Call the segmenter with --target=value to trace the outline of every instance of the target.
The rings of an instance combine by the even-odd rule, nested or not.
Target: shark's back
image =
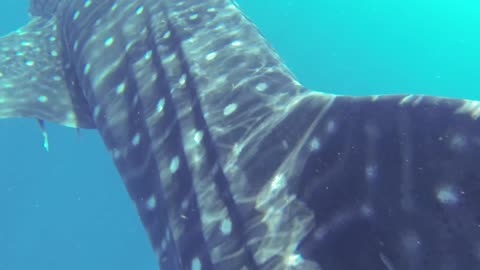
[[[36,16],[27,27],[0,40],[8,57],[0,67],[0,117],[30,117],[76,127],[97,128],[114,160],[148,233],[162,269],[254,269],[397,270],[480,269],[480,236],[478,215],[480,207],[480,168],[475,164],[480,158],[480,128],[477,122],[480,110],[477,102],[418,96],[345,97],[309,91],[300,85],[251,22],[229,0],[57,1],[32,1],[31,13]],[[42,80],[27,80],[33,74]]]

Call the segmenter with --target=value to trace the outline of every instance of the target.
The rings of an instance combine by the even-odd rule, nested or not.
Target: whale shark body
[[[97,128],[112,157],[147,232],[161,269],[214,270],[218,269],[415,270],[480,269],[480,151],[480,102],[415,95],[351,97],[310,91],[299,83],[255,27],[231,0],[31,0],[31,20],[28,25],[0,39],[0,118],[26,117],[76,128]]]

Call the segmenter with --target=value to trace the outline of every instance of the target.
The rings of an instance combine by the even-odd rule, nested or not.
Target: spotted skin
[[[476,163],[480,158],[479,102],[410,95],[394,96],[350,97],[309,91],[300,85],[251,22],[229,0],[88,0],[58,1],[32,0],[31,12],[34,16],[28,25],[0,40],[0,118],[29,117],[59,123],[66,126],[98,129],[120,173],[148,234],[162,269],[230,269],[419,270],[480,269],[480,169]]]

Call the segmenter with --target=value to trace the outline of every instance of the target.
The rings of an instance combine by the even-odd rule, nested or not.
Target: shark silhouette
[[[407,270],[480,269],[480,122],[480,102],[414,95],[352,97],[309,91],[298,82],[258,31],[233,2],[222,0],[32,0],[30,12],[33,16],[29,24],[0,39],[0,118],[27,117],[77,128],[97,128],[110,152],[140,216],[162,269],[242,269]]]

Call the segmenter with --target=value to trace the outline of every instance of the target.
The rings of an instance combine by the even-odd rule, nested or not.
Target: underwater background
[[[241,7],[256,24],[301,82],[310,88],[318,91],[354,95],[406,93],[427,94],[461,98],[480,99],[480,2],[473,0],[291,0],[237,0]],[[50,152],[43,150],[41,132],[34,120],[28,119],[0,120],[0,270],[61,270],[134,269],[138,270],[157,269],[156,261],[140,222],[109,156],[95,131],[81,130],[79,134],[74,130],[48,123]],[[0,0],[0,35],[5,35],[28,22],[28,0]]]

